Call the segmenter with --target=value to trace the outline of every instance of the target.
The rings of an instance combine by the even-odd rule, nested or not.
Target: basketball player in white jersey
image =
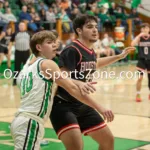
[[[59,76],[61,73],[56,63],[51,60],[56,54],[56,42],[55,44],[56,37],[49,31],[42,31],[35,34],[31,39],[30,46],[34,55],[36,56],[36,60],[32,64],[25,68],[25,72],[22,76],[20,85],[21,95],[21,104],[11,125],[11,133],[14,140],[15,150],[31,150],[29,149],[36,150],[40,150],[40,142],[43,138],[44,134],[44,124],[45,120],[50,116],[51,109],[53,102],[53,97],[55,93],[54,84],[53,80],[60,86],[64,88],[73,96],[77,99],[86,104],[94,108],[99,112],[103,111],[102,110],[101,106],[94,101],[87,95],[82,95],[80,90],[76,84],[70,79],[63,79],[64,76]],[[113,115],[111,111],[109,111],[109,115],[106,110],[106,118],[113,121]],[[88,88],[92,92],[95,90],[92,86]]]

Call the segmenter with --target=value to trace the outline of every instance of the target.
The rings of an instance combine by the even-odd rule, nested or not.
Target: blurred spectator
[[[106,6],[108,10],[109,6],[109,1],[107,0],[97,0],[97,7],[100,8]]]
[[[113,28],[113,23],[110,16],[109,15],[105,13],[105,8],[101,7],[103,8],[100,8],[100,12],[99,12],[98,16],[102,25],[105,30],[111,30],[112,32]]]
[[[55,0],[57,1],[56,2],[52,4],[52,7],[56,16],[57,16],[58,12],[62,11],[61,10],[60,1]]]
[[[47,23],[46,15],[46,11],[43,9],[42,8],[39,14],[40,14],[41,21],[41,25],[45,28],[44,29],[48,30],[52,27],[50,27],[50,23],[48,21]]]
[[[51,30],[55,28],[56,26],[56,16],[54,12],[52,7],[50,7],[48,11],[46,13],[46,20],[48,21],[49,29]]]
[[[70,16],[70,18],[73,22],[73,19],[77,17],[80,13],[80,12],[78,8],[74,8],[71,13]]]
[[[58,8],[54,7],[53,11],[57,19],[58,15],[58,11],[59,13]]]
[[[115,15],[117,19],[126,20],[127,18],[127,17],[124,12],[122,8],[121,7],[117,7],[115,14]]]
[[[120,7],[118,7],[116,12],[115,13],[116,19],[120,19],[121,21],[121,26],[124,26],[125,27],[125,31],[126,33],[128,29],[128,25],[126,19],[128,19],[128,16],[124,10],[125,9],[123,9]]]
[[[21,0],[22,5],[34,4],[35,2],[35,0]]]
[[[41,1],[37,8],[39,12],[41,9],[45,9],[43,10],[48,11],[48,6],[42,1]]]
[[[26,22],[28,26],[31,30],[35,32],[36,30],[37,32],[37,28],[38,29],[36,24],[34,22],[31,15],[27,12],[27,8],[28,7],[24,6],[22,7],[22,11],[19,16],[20,21],[22,21]]]
[[[95,16],[96,12],[96,8],[97,7],[93,6],[90,8],[91,9],[87,11],[87,13],[88,15]]]
[[[11,8],[6,8],[6,13],[4,14],[5,18],[9,21],[8,22],[12,21],[13,22],[17,22],[17,19],[13,13],[12,15]]]
[[[5,10],[10,7],[9,4],[9,2],[8,1],[4,1],[4,8]]]
[[[84,13],[86,10],[86,4],[87,6],[86,1],[87,0],[80,0],[79,8],[82,13]]]
[[[113,2],[112,1],[111,6],[108,10],[110,15],[113,15],[111,16],[115,15],[116,8],[116,4]]]
[[[131,10],[131,15],[130,13],[129,18],[133,19],[134,26],[135,25],[141,25],[142,23],[141,18],[140,20],[139,15],[136,8],[135,8]]]
[[[39,13],[41,21],[46,21],[46,12],[44,8],[42,8]]]
[[[102,47],[102,44],[99,38],[93,45],[93,48],[96,54],[96,57],[99,58],[105,56],[106,56],[105,52]]]
[[[67,10],[69,7],[69,0],[62,0],[60,4],[60,7],[65,10]]]
[[[16,85],[16,78],[18,75],[21,69],[21,65],[23,64],[23,66],[26,62],[30,54],[30,35],[26,30],[26,24],[24,22],[20,22],[19,25],[19,31],[20,32],[16,33],[14,40],[15,38],[15,65],[14,63],[15,68],[14,70],[16,74],[15,74],[16,76],[13,81],[13,85]]]
[[[51,23],[56,23],[56,17],[52,7],[50,7],[48,11],[46,13],[46,20],[50,22]]]
[[[80,0],[72,0],[72,8],[78,8],[79,4],[80,4]]]
[[[62,24],[64,33],[65,32],[73,32],[73,27],[72,22],[64,9],[63,10],[62,8],[61,13],[58,14],[58,18],[62,19]]]
[[[66,46],[70,45],[75,39],[75,33],[70,33],[70,35],[68,36],[70,36],[68,40],[66,42]]]
[[[34,7],[32,7],[30,11],[30,16],[31,14],[32,19],[38,27],[39,29],[40,25],[40,17],[38,13],[36,12]]]
[[[4,14],[0,12],[0,25],[4,27],[4,31],[6,28],[8,23],[11,22],[17,22],[17,20],[15,16],[11,13],[11,8],[6,8],[6,13]]]
[[[0,1],[0,12],[3,13],[5,12],[5,9],[3,7],[3,3],[4,2]]]
[[[110,47],[111,42],[110,44],[110,38],[108,34],[106,32],[104,35],[104,39],[102,41],[102,46],[104,50],[104,54],[107,56],[115,55],[115,53],[113,49],[111,48]]]
[[[51,7],[54,2],[55,4],[55,0],[44,0],[44,2],[46,5]]]
[[[7,60],[7,66],[9,70],[11,67],[11,56],[12,42],[14,42],[14,38],[13,35],[14,37],[11,26],[7,26],[6,32],[3,31],[0,36],[0,66],[3,60],[4,56],[6,56]]]
[[[132,0],[131,5],[132,8],[137,8],[140,4],[141,6],[141,0]]]
[[[96,4],[96,0],[86,0],[86,9],[87,11],[91,9],[91,7],[95,5]]]

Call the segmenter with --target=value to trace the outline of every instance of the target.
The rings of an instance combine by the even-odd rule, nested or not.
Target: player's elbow
[[[72,84],[70,88],[70,92],[73,93],[77,92],[78,90],[78,89],[77,85],[73,84]]]

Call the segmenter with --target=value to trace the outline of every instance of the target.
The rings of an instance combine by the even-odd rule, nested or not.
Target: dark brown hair
[[[73,21],[73,25],[74,31],[76,34],[77,36],[78,34],[76,30],[78,28],[82,29],[85,24],[91,21],[95,21],[97,24],[98,21],[96,17],[94,16],[93,16],[86,14],[80,14],[82,15],[78,15]]]

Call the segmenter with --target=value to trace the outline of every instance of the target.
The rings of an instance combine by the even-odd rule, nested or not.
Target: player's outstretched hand
[[[126,57],[129,53],[136,50],[136,48],[134,47],[127,47],[121,52],[123,53],[119,54],[120,59],[122,59]]]
[[[104,118],[104,120],[106,120],[108,122],[112,122],[114,119],[114,115],[112,111],[104,108],[105,107],[101,107],[99,111],[100,113]]]
[[[92,85],[96,83],[94,82],[86,82],[88,83],[84,82],[80,82],[80,80],[77,85],[79,88],[82,94],[82,95],[91,94],[89,93],[94,93],[96,90],[94,86]]]

